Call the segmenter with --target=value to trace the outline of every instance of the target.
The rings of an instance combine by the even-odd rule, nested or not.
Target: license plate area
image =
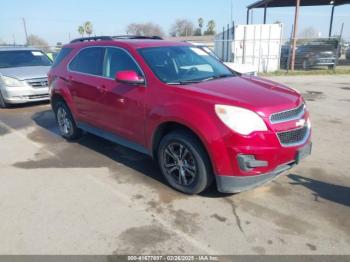
[[[297,164],[311,154],[312,148],[312,143],[310,143],[306,145],[298,150],[296,156],[296,162]]]

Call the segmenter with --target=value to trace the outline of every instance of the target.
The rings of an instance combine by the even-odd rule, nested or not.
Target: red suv
[[[304,100],[298,92],[280,84],[253,76],[242,76],[232,71],[219,61],[200,49],[188,43],[166,41],[153,37],[129,37],[97,37],[77,39],[64,46],[55,61],[49,74],[51,101],[62,136],[69,140],[78,138],[83,130],[146,154],[156,159],[165,178],[172,187],[187,194],[197,194],[206,189],[215,178],[218,190],[222,192],[238,192],[253,188],[269,181],[298,163],[311,152],[311,124]]]

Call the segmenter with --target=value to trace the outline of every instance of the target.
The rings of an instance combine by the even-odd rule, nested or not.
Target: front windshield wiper
[[[202,80],[201,81],[203,82],[217,79],[222,78],[234,77],[236,75],[228,74],[222,74],[218,75],[215,75]]]
[[[166,84],[173,85],[184,85],[196,83],[202,82],[202,80],[182,80],[184,81],[170,82],[166,82]]]
[[[185,80],[174,82],[168,82],[165,84],[174,85],[183,85],[197,83],[204,82],[212,80],[222,78],[233,77],[236,75],[228,74],[223,74],[219,75],[215,75],[207,78],[201,79],[189,80]]]

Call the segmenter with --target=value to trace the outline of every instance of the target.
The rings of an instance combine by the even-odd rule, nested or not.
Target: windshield
[[[232,77],[236,75],[219,61],[204,51],[196,47],[188,46],[172,46],[166,47],[145,48],[138,50],[150,68],[160,80],[168,84],[183,84],[200,82],[225,77]]]
[[[43,52],[36,50],[19,50],[15,51],[0,51],[0,68],[22,67],[33,66],[51,66],[52,62],[51,61]]]

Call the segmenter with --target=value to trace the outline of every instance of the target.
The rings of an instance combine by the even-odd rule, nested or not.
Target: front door
[[[104,70],[103,74],[105,78],[103,86],[104,90],[104,94],[101,98],[101,119],[106,129],[130,141],[141,145],[145,145],[144,128],[145,122],[145,97],[148,89],[144,86],[138,86],[116,82],[115,79],[115,74],[120,71],[136,71],[140,76],[144,77],[143,73],[138,65],[131,55],[126,50],[116,47],[107,47],[104,63]]]

